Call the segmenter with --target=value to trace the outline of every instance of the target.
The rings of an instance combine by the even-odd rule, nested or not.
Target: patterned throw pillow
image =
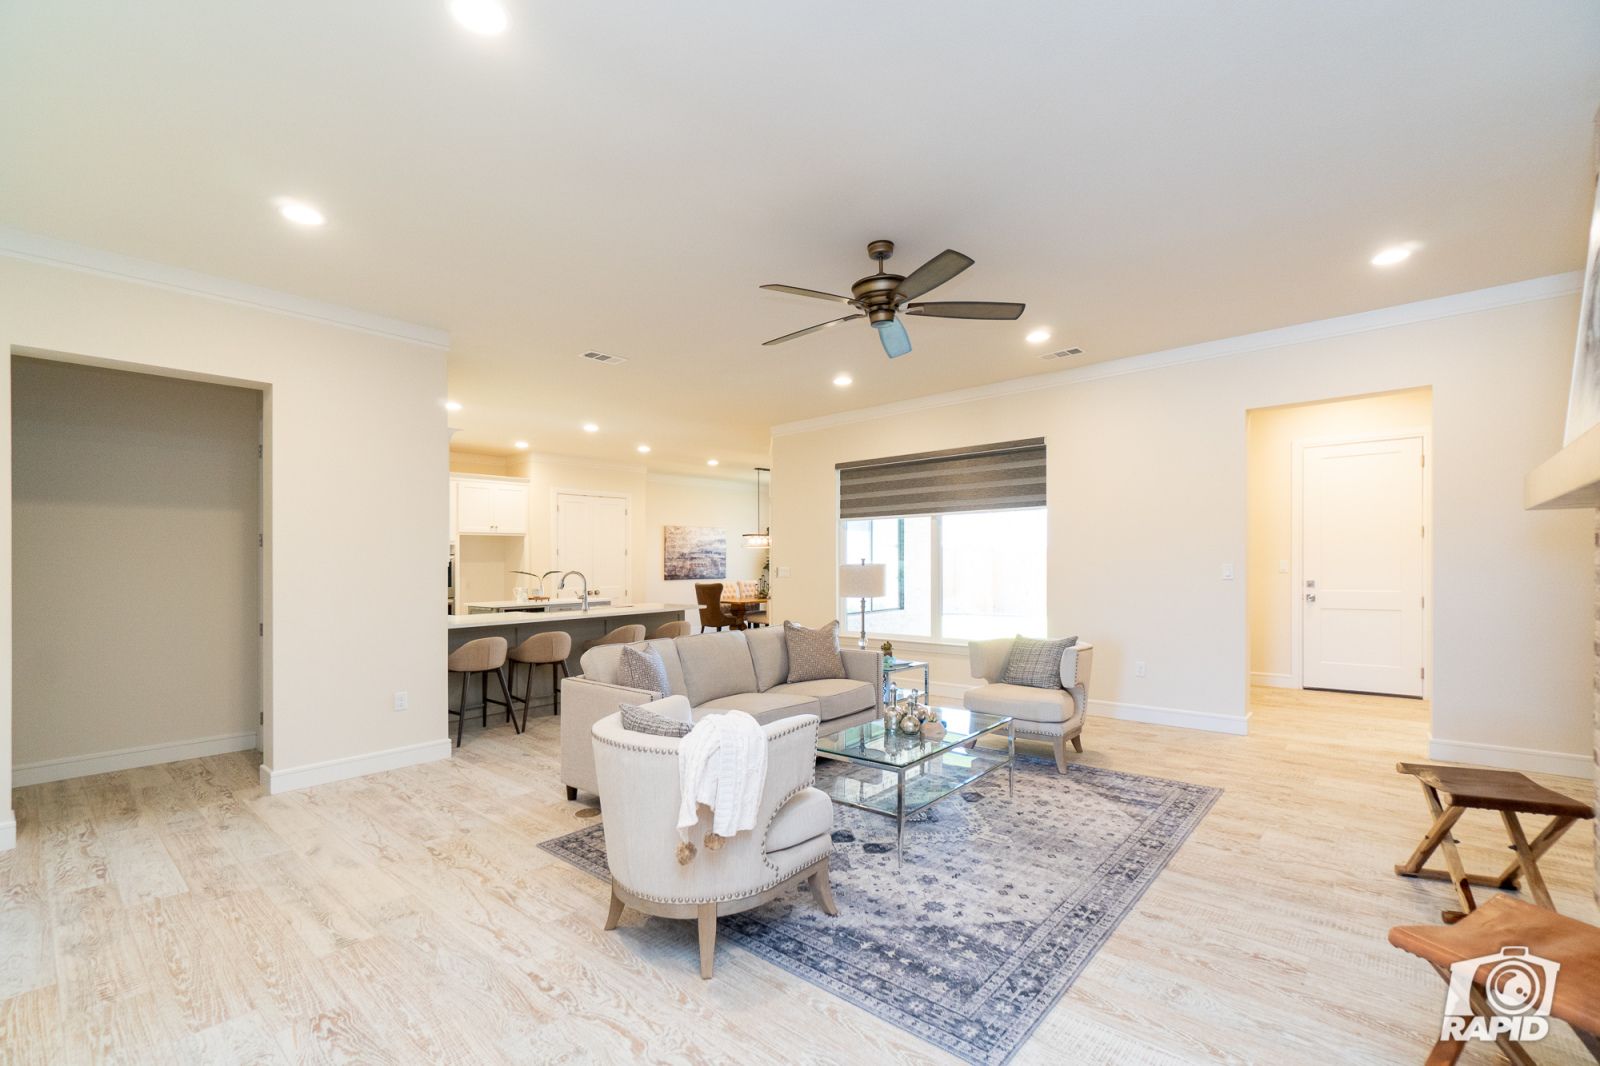
[[[784,626],[789,660],[788,683],[825,679],[840,679],[847,676],[839,650],[839,622],[835,620],[825,627],[811,629],[786,620]]]
[[[655,648],[648,646],[640,648],[625,644],[621,651],[617,673],[617,682],[620,686],[653,692],[658,697],[669,695],[671,690],[664,662]]]
[[[672,738],[680,738],[688,734],[693,728],[692,723],[682,722],[655,712],[645,707],[623,703],[620,707],[621,724],[625,730]]]
[[[1061,661],[1066,650],[1077,642],[1076,636],[1058,640],[1042,640],[1018,636],[1014,642],[1001,678],[1001,683],[1058,690],[1061,686]]]

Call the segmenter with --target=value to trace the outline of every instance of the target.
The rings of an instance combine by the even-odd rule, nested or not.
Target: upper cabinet
[[[504,479],[453,477],[455,527],[453,533],[457,535],[525,535],[527,531],[528,507],[528,491],[526,483]]]

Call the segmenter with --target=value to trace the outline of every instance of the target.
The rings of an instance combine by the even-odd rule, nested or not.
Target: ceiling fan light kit
[[[849,297],[796,286],[777,284],[761,285],[762,289],[847,304],[857,312],[766,341],[763,346],[771,346],[866,316],[874,327],[889,359],[910,353],[912,346],[901,315],[984,320],[1015,320],[1024,313],[1025,304],[987,301],[912,302],[960,274],[975,263],[970,257],[947,248],[905,277],[887,272],[884,265],[894,252],[894,242],[882,239],[868,243],[868,256],[878,264],[878,271],[853,283]]]

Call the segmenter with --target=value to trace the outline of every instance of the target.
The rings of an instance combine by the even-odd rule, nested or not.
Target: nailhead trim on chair
[[[790,792],[777,805],[763,832],[761,847],[763,863],[774,871],[775,878],[757,888],[734,895],[719,896],[708,899],[697,897],[663,897],[636,891],[626,886],[621,886],[630,894],[647,901],[666,904],[694,904],[729,902],[747,898],[777,887],[794,874],[778,875],[778,869],[767,857],[765,844],[770,832],[770,827],[778,812],[795,796],[813,786],[815,778],[813,765],[813,772],[806,782]],[[660,748],[623,744],[601,737],[592,738],[616,749],[665,756],[673,753]],[[770,740],[813,728],[809,725],[802,725],[769,735]]]

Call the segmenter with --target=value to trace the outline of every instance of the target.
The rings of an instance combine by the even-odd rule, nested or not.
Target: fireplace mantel
[[[1600,424],[1591,428],[1574,440],[1561,451],[1528,474],[1525,480],[1525,506],[1529,509],[1600,509]]]

